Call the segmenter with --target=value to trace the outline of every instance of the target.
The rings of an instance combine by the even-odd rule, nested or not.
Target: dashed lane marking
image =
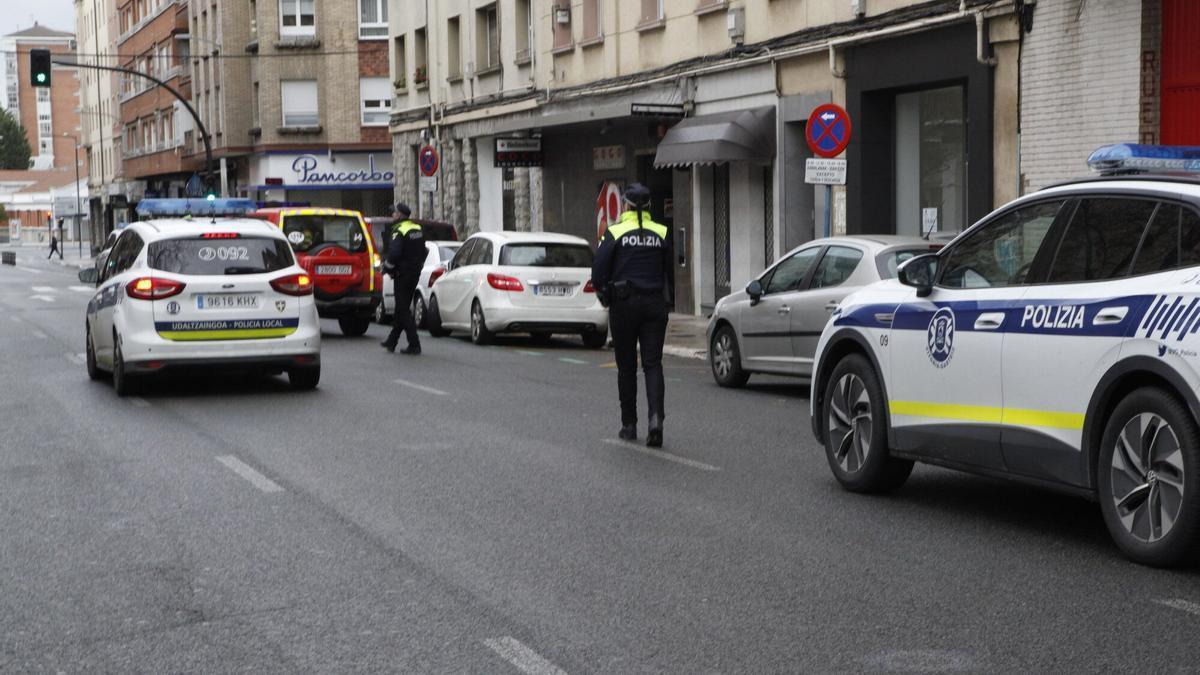
[[[36,274],[43,274],[44,270],[22,266],[17,265],[15,268],[23,271]]]
[[[91,293],[95,292],[96,288],[89,286],[77,285],[69,286],[70,290],[82,293]]]
[[[283,492],[284,488],[232,455],[216,456],[217,460],[262,491],[268,493]]]
[[[31,299],[39,300],[43,302],[50,303],[54,303],[56,299],[52,296],[43,295],[37,294],[39,295],[32,295]]]
[[[430,394],[442,396],[449,396],[448,392],[400,379],[396,379],[392,381],[397,384]]]
[[[617,364],[614,362],[610,363],[601,364],[599,367],[604,368],[608,368],[612,369],[617,367]]]
[[[127,397],[126,400],[136,407],[145,408],[150,407],[151,403],[143,398],[139,397]]]
[[[32,290],[38,293],[53,293],[57,291],[54,287],[44,286],[33,286]]]
[[[613,445],[631,450],[660,459],[677,463],[694,468],[706,471],[721,471],[720,467],[715,466],[663,451],[654,449],[630,442],[618,439],[603,439],[604,442]]]
[[[542,356],[544,353],[536,351],[528,350],[516,350],[517,353],[528,356]]]
[[[43,332],[35,329],[30,331],[31,335],[36,338],[42,340],[47,339],[47,335]]]
[[[530,648],[511,636],[484,640],[484,644],[505,660],[527,675],[566,675],[565,671],[546,659]]]
[[[1190,601],[1176,598],[1177,599],[1163,599],[1155,600],[1156,603],[1178,610],[1190,613],[1195,615],[1200,616],[1200,603]]]
[[[568,363],[584,365],[588,365],[591,363],[589,361],[567,357],[559,357],[560,361]]]

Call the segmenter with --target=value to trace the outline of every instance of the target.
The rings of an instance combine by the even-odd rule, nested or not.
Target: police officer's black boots
[[[401,350],[401,354],[412,355],[421,355],[421,347],[419,343],[409,343],[405,348]]]
[[[380,341],[380,345],[390,353],[394,353],[396,348],[396,343],[390,342],[388,340]]]
[[[623,440],[632,441],[637,439],[637,428],[635,423],[633,424],[624,424],[619,432],[619,438]]]
[[[647,446],[652,447],[661,447],[663,443],[663,420],[661,415],[654,413],[649,416],[648,432],[647,437]]]

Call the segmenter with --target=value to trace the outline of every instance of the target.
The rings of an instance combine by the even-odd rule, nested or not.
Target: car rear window
[[[363,230],[357,217],[346,215],[290,215],[283,218],[283,230],[293,250],[299,252],[306,252],[324,244],[335,244],[352,253],[366,252],[367,246]]]
[[[503,247],[500,256],[500,265],[546,267],[573,267],[590,268],[592,264],[593,254],[590,248],[584,245],[562,244],[547,243],[543,244],[531,243],[529,244],[511,244]]]
[[[147,254],[149,266],[153,269],[177,274],[192,275],[226,275],[267,273],[284,269],[294,264],[294,258],[286,243],[279,239],[255,237],[241,237],[226,239],[207,239],[196,238],[162,240],[150,243]]]
[[[927,253],[933,252],[929,246],[925,248],[906,249],[886,251],[877,256],[877,265],[881,279],[892,279],[897,278],[897,270],[899,265],[911,258]]]

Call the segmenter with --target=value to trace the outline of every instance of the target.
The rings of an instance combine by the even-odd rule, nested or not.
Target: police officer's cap
[[[409,206],[403,202],[397,202],[395,206],[395,210],[399,213],[406,217],[411,216],[411,210]]]
[[[636,182],[630,184],[626,189],[624,196],[625,201],[635,206],[640,207],[649,206],[651,195],[649,189],[641,183]]]

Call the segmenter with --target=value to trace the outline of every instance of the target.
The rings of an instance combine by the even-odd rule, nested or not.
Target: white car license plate
[[[316,268],[316,273],[320,275],[350,275],[352,272],[352,267],[349,265],[318,265]]]
[[[542,284],[535,287],[537,295],[551,297],[564,297],[570,295],[571,286],[563,284]]]
[[[259,297],[255,294],[207,294],[196,296],[197,308],[202,310],[215,309],[257,309],[259,305]]]

